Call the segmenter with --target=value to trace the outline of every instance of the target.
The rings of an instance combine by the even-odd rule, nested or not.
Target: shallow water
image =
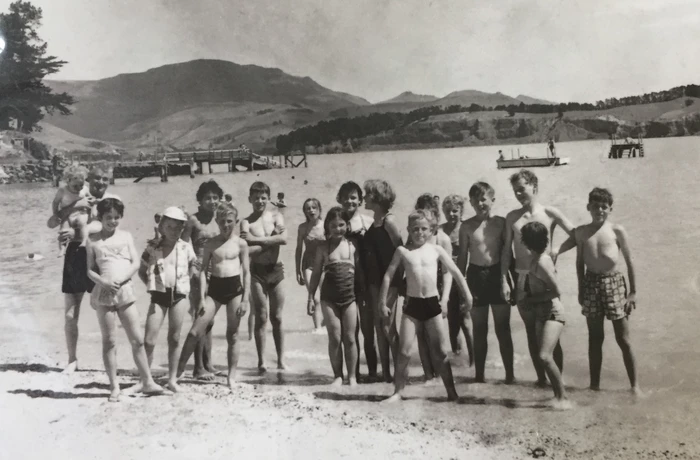
[[[700,137],[645,140],[646,158],[607,160],[608,141],[590,141],[558,144],[557,152],[572,159],[570,166],[537,170],[541,202],[559,207],[575,224],[587,223],[586,196],[593,186],[609,187],[616,198],[611,219],[627,228],[637,273],[638,307],[631,317],[632,340],[637,357],[641,384],[653,394],[643,410],[656,414],[657,421],[685,428],[698,406],[700,375],[697,327],[700,317],[696,303],[700,288],[696,251],[700,228],[697,176],[700,166]],[[290,366],[307,377],[269,377],[268,383],[320,384],[331,374],[326,355],[326,337],[308,335],[312,323],[305,313],[305,289],[295,284],[293,259],[296,230],[302,218],[301,205],[307,197],[317,197],[325,210],[335,204],[335,195],[342,181],[383,178],[390,182],[398,195],[394,212],[403,222],[419,193],[429,191],[444,197],[451,192],[466,195],[472,182],[485,179],[495,187],[497,199],[494,211],[501,216],[518,205],[510,190],[508,178],[514,170],[496,170],[497,151],[502,148],[507,158],[517,146],[489,146],[485,147],[312,156],[309,160],[310,167],[234,174],[219,172],[210,176],[174,177],[166,185],[153,178],[134,184],[124,178],[109,188],[127,204],[122,228],[132,233],[139,251],[152,236],[153,214],[171,205],[185,205],[190,212],[196,209],[195,192],[202,180],[215,178],[227,193],[231,193],[242,215],[250,211],[246,191],[254,180],[264,180],[272,187],[272,196],[283,190],[288,207],[284,211],[290,233],[288,246],[281,251],[287,271],[288,302],[284,317]],[[11,323],[3,326],[15,330],[12,338],[36,349],[38,355],[65,361],[62,321],[61,266],[54,232],[44,226],[55,189],[43,185],[22,184],[0,187],[0,308]],[[576,280],[573,251],[561,257],[558,266],[568,317],[562,340],[565,353],[565,379],[572,388],[584,388],[588,385],[587,334],[585,322],[576,303]],[[607,324],[602,383],[605,391],[595,398],[574,392],[572,397],[587,406],[630,407],[619,394],[629,385],[611,326]],[[519,317],[514,309],[512,317],[516,355],[516,374],[522,381],[534,378]],[[483,390],[484,404],[502,402],[499,398],[530,399],[534,393],[530,387],[505,388],[498,385]],[[88,302],[84,301],[79,348],[87,340],[99,347],[99,330]],[[486,377],[492,380],[503,378],[498,349],[491,333]],[[220,319],[215,329],[218,338],[214,359],[218,365],[225,366],[223,323]],[[240,364],[244,368],[253,368],[255,352],[253,342],[244,341]],[[522,155],[540,156],[544,146],[519,146]],[[149,299],[142,289],[138,303],[143,322]],[[131,367],[125,341],[121,341],[121,366]],[[457,382],[473,375],[473,369],[458,368]],[[46,258],[36,262],[26,261],[27,253],[39,253]],[[269,337],[267,355],[271,363],[275,352]],[[101,369],[98,351],[89,365]],[[443,397],[443,390],[439,386],[428,393]],[[414,360],[411,374],[421,375]],[[158,352],[165,352],[164,332]],[[555,234],[555,245],[562,241],[562,233]],[[241,335],[248,337],[243,325]]]

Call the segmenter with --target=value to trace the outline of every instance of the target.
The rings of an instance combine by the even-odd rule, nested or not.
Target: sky
[[[69,62],[51,79],[92,80],[141,71],[167,64],[207,58],[278,68],[295,76],[309,76],[323,86],[378,102],[407,91],[438,96],[465,89],[537,97],[558,102],[587,102],[667,89],[679,85],[700,83],[700,61],[695,55],[700,47],[700,0],[496,0],[489,2],[478,0],[32,0],[44,12],[39,34],[48,44],[49,53]],[[10,1],[0,0],[0,11],[7,11]]]

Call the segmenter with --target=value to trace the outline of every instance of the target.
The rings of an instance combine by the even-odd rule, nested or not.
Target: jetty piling
[[[611,144],[608,158],[613,159],[618,159],[622,158],[626,155],[627,158],[634,158],[638,155],[640,158],[644,157],[644,147],[642,134],[639,134],[637,139],[629,138],[620,139],[615,135],[611,135]]]

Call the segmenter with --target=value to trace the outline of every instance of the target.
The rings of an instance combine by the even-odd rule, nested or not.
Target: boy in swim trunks
[[[214,217],[214,213],[223,196],[223,191],[216,181],[210,180],[201,184],[196,194],[196,198],[199,204],[198,211],[190,217],[182,234],[182,240],[191,242],[200,266],[202,260],[204,247],[207,241],[219,234],[219,227]],[[195,349],[195,360],[193,374],[195,378],[208,381],[213,380],[216,371],[213,365],[211,357],[212,343],[211,328],[208,328],[208,332]],[[193,273],[190,282],[190,312],[193,316],[201,300],[199,272],[199,267]]]
[[[437,278],[437,268],[438,262],[451,273],[464,301],[462,309],[465,313],[471,309],[472,299],[468,286],[451,257],[442,247],[432,244],[426,244],[437,227],[437,220],[430,211],[417,210],[411,213],[408,220],[408,229],[411,241],[409,245],[397,249],[385,274],[379,295],[379,307],[384,317],[388,318],[392,313],[386,302],[392,278],[399,267],[403,267],[406,272],[408,301],[404,309],[399,336],[399,351],[395,373],[395,392],[386,402],[401,401],[406,383],[408,366],[417,331],[425,330],[429,343],[429,349],[433,358],[433,367],[442,377],[448,396],[448,400],[456,400],[458,396],[455,389],[451,366],[447,358],[449,347],[443,319],[448,312],[442,308],[438,299]]]
[[[604,339],[604,318],[611,320],[617,342],[622,352],[624,364],[629,378],[632,392],[636,395],[641,395],[641,390],[637,381],[636,364],[629,337],[629,316],[636,305],[636,293],[635,272],[628,243],[627,233],[621,225],[610,222],[608,218],[613,208],[613,195],[605,188],[595,188],[590,192],[587,208],[591,215],[593,222],[576,228],[574,237],[577,250],[576,264],[579,286],[578,299],[587,322],[589,334],[589,352],[590,386],[591,390],[599,390],[602,361],[602,347]],[[619,258],[621,252],[628,270],[629,290],[624,276],[619,270]],[[565,252],[567,241],[558,252]]]
[[[201,296],[194,322],[183,347],[178,366],[178,376],[182,375],[186,364],[196,345],[203,336],[209,332],[214,317],[222,305],[226,305],[227,317],[227,328],[226,333],[227,341],[228,373],[227,384],[232,390],[235,380],[239,354],[238,343],[238,330],[240,322],[247,312],[249,291],[250,293],[248,246],[245,241],[233,234],[237,222],[238,214],[236,208],[228,202],[222,202],[216,210],[216,221],[220,229],[220,234],[208,241],[204,248],[202,270],[200,274]],[[212,298],[214,306],[206,302],[207,296]]]
[[[253,310],[255,314],[255,339],[258,356],[258,368],[261,373],[265,372],[264,355],[266,340],[266,327],[269,315],[278,358],[277,369],[285,369],[282,323],[282,315],[285,299],[283,279],[284,279],[284,269],[279,257],[280,246],[287,243],[287,235],[283,216],[279,213],[272,214],[267,208],[270,198],[270,187],[263,182],[254,182],[250,188],[248,199],[253,208],[253,212],[241,222],[241,238],[249,244],[252,302]]]
[[[476,215],[462,223],[459,233],[459,254],[457,264],[461,272],[465,274],[468,286],[474,298],[474,308],[470,311],[474,327],[475,382],[485,382],[484,372],[487,353],[487,345],[489,306],[492,308],[495,330],[505,371],[505,381],[509,384],[514,382],[513,361],[513,346],[510,325],[511,307],[501,293],[501,252],[510,248],[504,248],[506,221],[502,216],[492,216],[491,210],[495,200],[495,191],[487,182],[477,182],[469,189],[469,201]]]
[[[525,306],[519,301],[525,297],[525,287],[527,283],[527,277],[532,257],[531,251],[522,244],[520,232],[523,226],[530,222],[539,222],[549,229],[549,237],[550,247],[553,242],[553,234],[557,225],[563,229],[569,236],[573,234],[574,227],[570,222],[558,209],[540,203],[538,197],[538,180],[536,175],[528,170],[523,169],[509,177],[516,198],[523,207],[507,213],[506,221],[504,244],[501,256],[501,291],[503,298],[515,302],[525,326],[529,351],[537,376],[537,386],[546,386],[546,374],[538,357],[538,351],[539,347],[536,334],[536,318],[533,310]],[[515,256],[515,294],[511,296],[511,290],[508,278],[512,257],[511,245]],[[554,358],[560,371],[563,367],[563,353],[558,343],[554,350]]]
[[[168,379],[167,388],[176,393],[181,389],[177,384],[177,368],[180,349],[180,341],[181,329],[188,305],[184,302],[190,291],[190,277],[197,264],[197,258],[191,244],[180,239],[188,216],[178,207],[169,207],[163,213],[159,213],[158,238],[150,241],[142,255],[140,268],[138,273],[140,278],[146,285],[151,298],[145,329],[144,343],[149,367],[153,366],[153,354],[160,329],[166,316],[168,317]]]

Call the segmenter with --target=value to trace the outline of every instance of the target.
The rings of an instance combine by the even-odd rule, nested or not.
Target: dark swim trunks
[[[421,298],[409,297],[404,308],[404,314],[405,314],[419,321],[424,322],[441,314],[442,310],[437,296],[427,298]]]
[[[487,307],[490,305],[500,305],[507,304],[501,293],[501,276],[500,263],[487,267],[470,264],[467,269],[466,274],[466,278],[468,286],[473,297],[473,307]]]
[[[211,276],[208,286],[207,295],[212,298],[216,302],[222,304],[226,304],[236,297],[243,294],[243,289],[240,278],[240,274],[235,276],[222,278]]]
[[[284,278],[284,270],[282,262],[278,262],[273,264],[266,264],[250,263],[250,269],[252,280],[259,282],[265,289],[272,289],[278,285]]]
[[[159,292],[155,291],[151,292],[151,303],[156,304],[168,309],[175,305],[188,296],[180,293],[174,292],[172,288],[166,288],[166,292]]]
[[[87,277],[87,257],[86,248],[80,245],[80,242],[70,242],[66,249],[64,261],[62,287],[62,292],[69,294],[76,294],[88,292],[92,292],[95,283]]]

